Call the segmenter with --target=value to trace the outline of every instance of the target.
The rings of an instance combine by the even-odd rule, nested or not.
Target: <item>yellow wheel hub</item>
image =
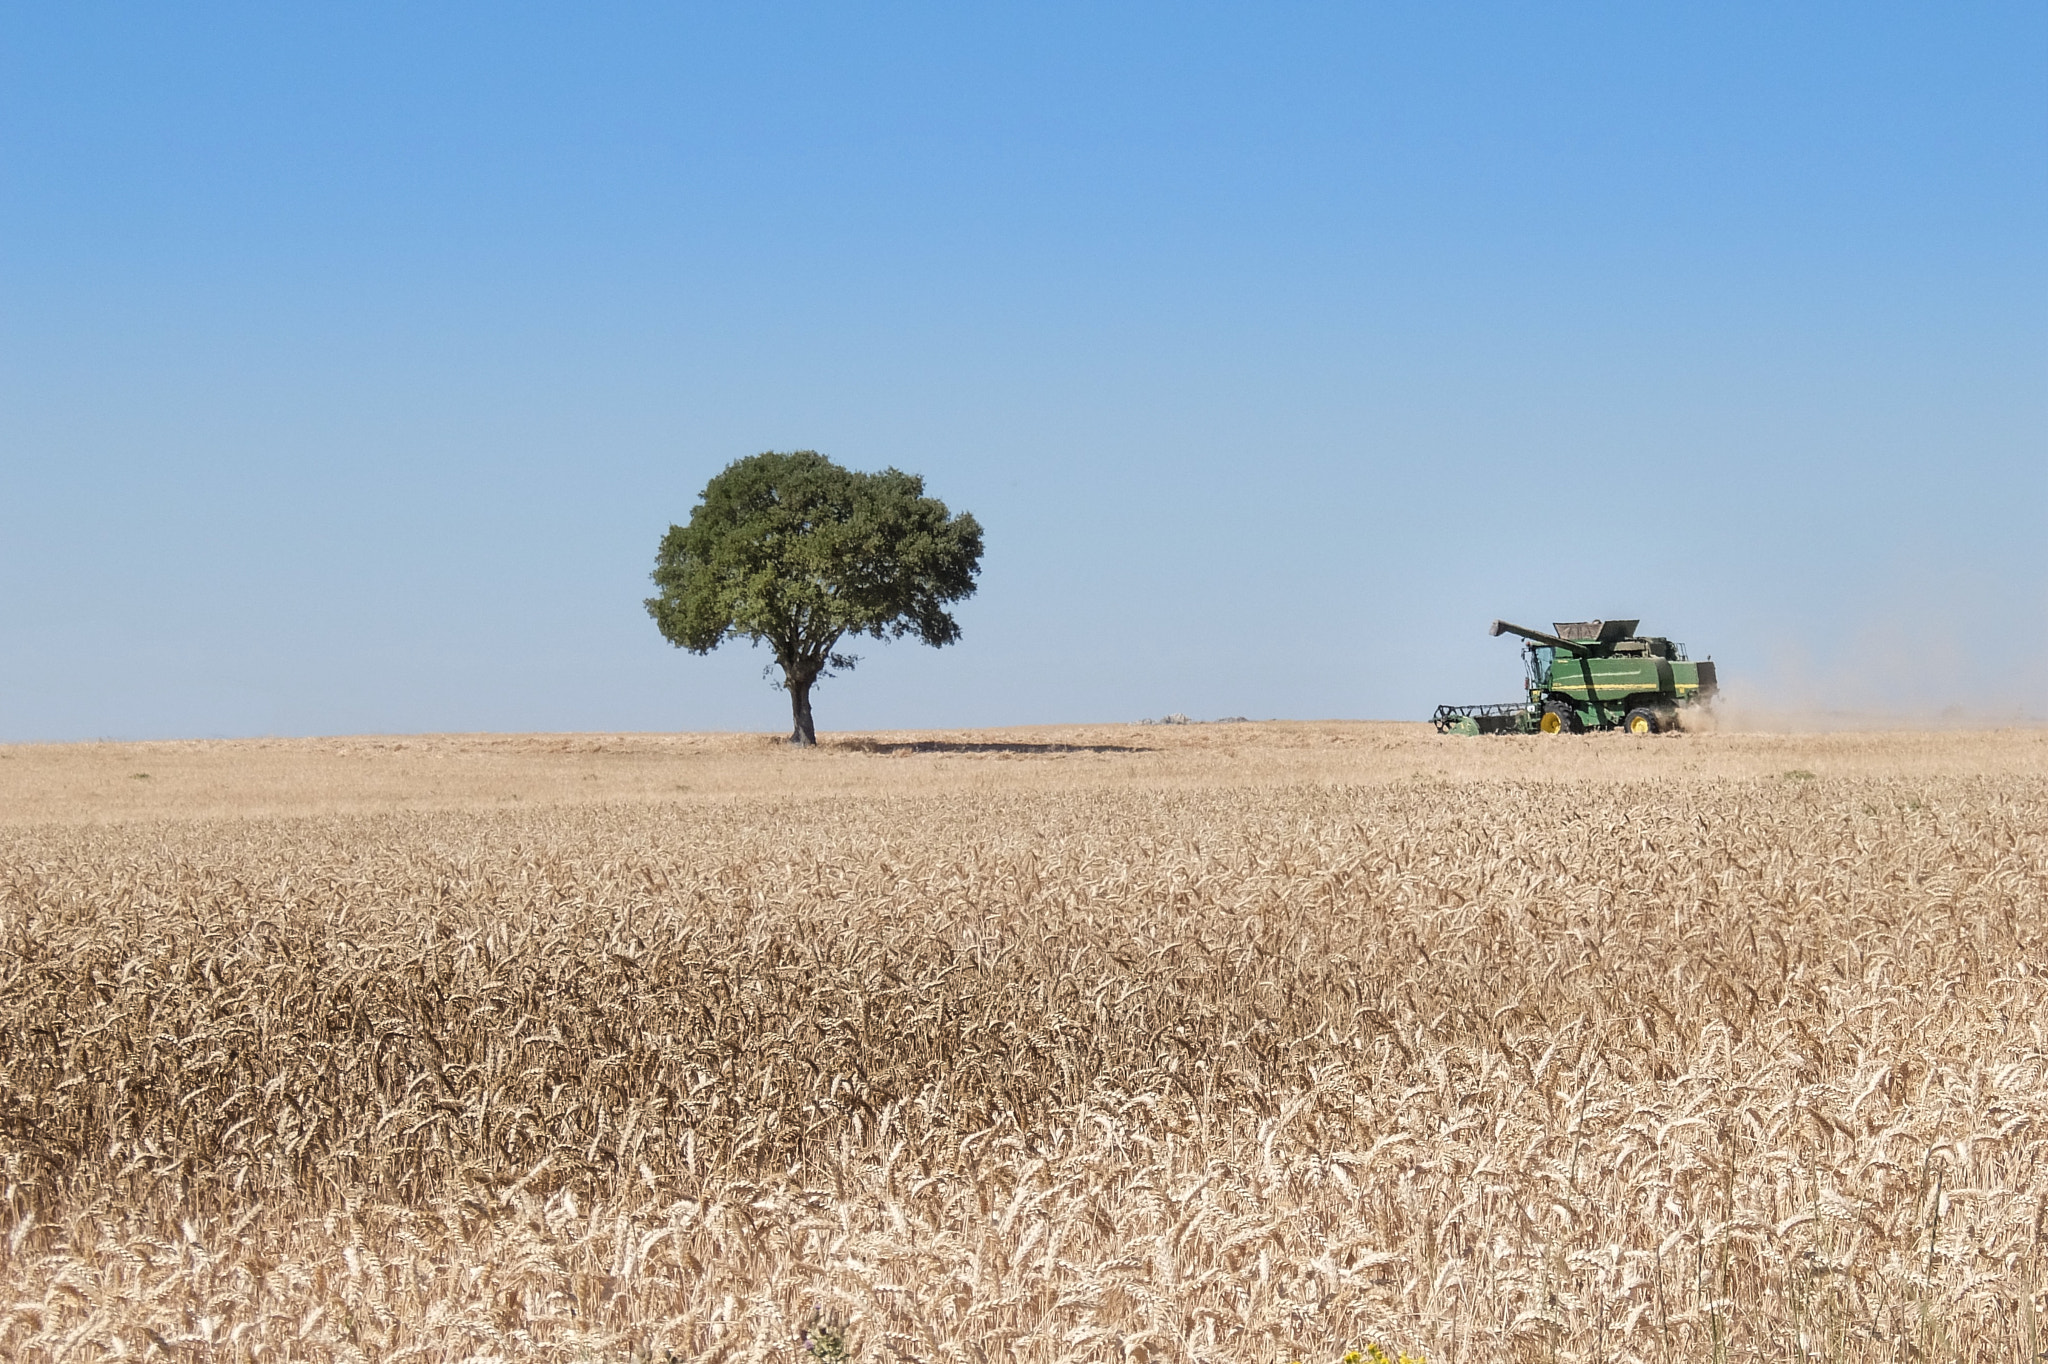
[[[1552,712],[1547,712],[1542,715],[1539,724],[1539,729],[1546,734],[1556,734],[1562,732],[1563,722],[1560,716]]]
[[[1652,726],[1647,717],[1638,716],[1630,722],[1629,728],[1634,734],[1646,734],[1651,732]]]

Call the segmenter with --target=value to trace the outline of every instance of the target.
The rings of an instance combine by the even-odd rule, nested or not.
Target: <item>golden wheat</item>
[[[860,740],[808,758],[733,739],[688,758],[649,740],[629,778],[581,782],[603,744],[517,750],[540,806],[452,788],[409,808],[400,785],[355,800],[298,749],[304,781],[211,792],[202,807],[301,800],[315,813],[112,819],[83,783],[0,835],[0,1356],[28,1359],[804,1358],[801,1332],[874,1360],[1329,1360],[1366,1341],[1433,1360],[2034,1359],[2048,1344],[2048,922],[2048,779],[2039,735],[1450,741],[1384,727],[1246,726],[1175,735]],[[80,755],[191,784],[225,749]],[[65,753],[14,749],[6,796],[27,809]]]

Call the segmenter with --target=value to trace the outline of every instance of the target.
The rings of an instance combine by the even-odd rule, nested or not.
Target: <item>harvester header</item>
[[[1525,640],[1526,700],[1515,703],[1438,707],[1432,721],[1440,733],[1570,733],[1621,728],[1640,735],[1678,730],[1682,710],[1711,700],[1718,687],[1712,660],[1690,661],[1683,646],[1663,637],[1637,636],[1638,620],[1596,620],[1553,623],[1553,634],[1495,619],[1490,635],[1513,634]]]

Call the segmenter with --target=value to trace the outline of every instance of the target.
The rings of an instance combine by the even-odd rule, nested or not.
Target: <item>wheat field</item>
[[[0,748],[0,1348],[8,1359],[1328,1361],[1373,1346],[1434,1361],[2036,1360],[2048,1342],[2048,732],[1463,739],[1404,725],[1260,724],[836,737],[807,754],[752,736],[521,736]]]

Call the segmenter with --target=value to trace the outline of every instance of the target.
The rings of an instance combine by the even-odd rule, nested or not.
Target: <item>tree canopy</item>
[[[857,660],[837,650],[849,635],[881,639],[912,635],[934,648],[955,642],[961,630],[945,607],[974,593],[982,548],[982,530],[970,513],[949,514],[944,502],[925,496],[922,478],[891,468],[873,474],[848,470],[814,451],[768,452],[736,461],[709,481],[686,525],[672,525],[660,543],[652,579],[660,592],[645,603],[664,639],[701,655],[736,637],[770,645],[792,703],[792,744],[815,744],[809,693],[820,677],[851,668]]]

